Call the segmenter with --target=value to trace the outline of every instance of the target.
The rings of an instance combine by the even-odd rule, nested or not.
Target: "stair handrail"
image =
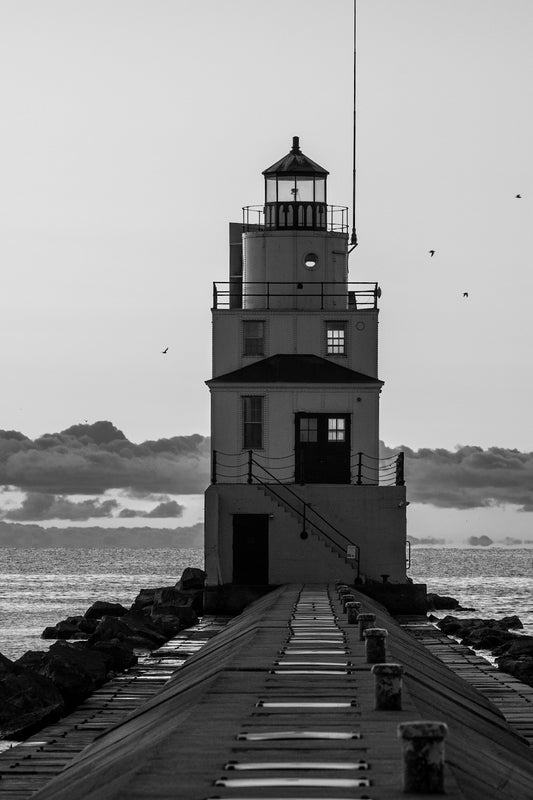
[[[283,483],[267,469],[256,461],[253,457],[253,451],[249,451],[249,470],[248,483],[251,483],[253,478],[265,487],[297,513],[305,521],[308,516],[308,510],[313,513],[326,524],[351,546],[355,548],[356,555],[357,573],[359,576],[360,546],[354,543],[316,510],[313,506],[305,501],[291,489],[288,485]],[[252,466],[254,464],[260,468],[286,491],[296,498],[303,506],[303,512],[296,508],[281,495],[273,489],[254,472]],[[337,542],[317,524],[312,521],[309,522],[324,536],[338,548],[342,551],[341,545]]]
[[[313,510],[312,507],[296,495],[295,496],[299,499],[303,506],[303,511],[301,511],[288,500],[275,490],[272,485],[265,482],[254,473],[254,477],[259,484],[276,497],[286,506],[294,511],[303,521],[305,533],[305,526],[307,518],[306,514],[306,510]],[[342,547],[325,531],[316,523],[311,521],[310,524],[324,537],[329,540],[336,550],[343,553]],[[350,542],[348,543],[355,548],[356,554],[354,561],[357,567],[357,576],[359,577],[360,571],[359,546]],[[285,484],[280,484],[284,486]]]

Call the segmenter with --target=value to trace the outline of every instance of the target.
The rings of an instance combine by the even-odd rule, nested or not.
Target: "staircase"
[[[281,493],[283,484],[275,487],[265,483],[261,482],[255,484],[260,492],[291,517],[303,525],[303,530],[315,537],[326,549],[354,571],[355,577],[359,577],[359,552],[356,546],[356,558],[347,558],[346,549],[325,532],[319,522],[309,518],[309,513],[322,517],[307,503],[290,490],[291,500],[284,499]],[[299,500],[302,506],[302,512],[292,501],[294,496],[294,501]],[[324,519],[324,524],[336,529]]]

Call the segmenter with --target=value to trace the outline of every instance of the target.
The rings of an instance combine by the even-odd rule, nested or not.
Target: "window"
[[[327,355],[346,355],[346,322],[326,322],[326,349]]]
[[[309,417],[307,418],[300,418],[299,423],[299,432],[300,442],[318,442],[318,428],[317,423],[318,421],[316,417]]]
[[[345,442],[345,418],[336,418],[328,417],[328,441],[333,442]]]
[[[243,448],[248,449],[261,449],[263,446],[263,397],[259,396],[243,396],[242,401],[243,427]]]
[[[243,355],[248,356],[264,355],[264,337],[265,323],[261,320],[244,320],[242,324],[243,326]]]

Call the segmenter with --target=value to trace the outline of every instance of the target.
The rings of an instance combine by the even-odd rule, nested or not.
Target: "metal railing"
[[[348,233],[349,227],[349,209],[343,206],[329,205],[320,202],[304,201],[286,201],[261,205],[243,206],[243,232],[262,230],[293,230],[304,229],[313,230],[326,230],[331,232]]]
[[[357,485],[361,485],[378,484],[382,486],[405,486],[404,463],[404,454],[402,451],[393,456],[382,458],[376,458],[360,452],[353,455],[351,461],[351,467],[352,481]]]
[[[308,534],[306,528],[308,524],[321,536],[327,539],[337,552],[347,558],[348,547],[353,548],[354,556],[353,560],[356,566],[357,578],[360,574],[360,548],[340,531],[309,503],[304,500],[286,484],[281,482],[267,469],[256,461],[251,449],[248,453],[248,476],[247,481],[250,485],[255,482],[259,484],[282,504],[296,513],[303,523],[302,536],[306,539]],[[254,467],[264,472],[275,484],[263,480],[254,469]],[[282,487],[282,491],[289,494],[290,500],[283,496],[280,491],[275,489],[276,484]],[[329,527],[330,533],[324,530],[324,526]],[[339,542],[338,538],[344,540],[344,546]]]
[[[392,486],[405,486],[404,465],[404,453],[400,452],[396,455],[384,458],[376,458],[367,455],[362,452],[356,452],[351,459],[350,483],[359,486],[369,485]],[[254,451],[242,451],[235,453],[229,453],[213,450],[212,457],[211,482],[251,483],[251,470],[248,453]],[[271,475],[276,482],[284,484],[296,484],[295,467],[295,454],[291,453],[280,457],[269,457],[256,452],[253,458],[262,460],[260,467]]]
[[[376,309],[381,292],[376,282],[329,282],[325,281],[285,282],[243,281],[241,282],[214,282],[213,287],[213,309],[226,309],[239,307],[258,309],[298,308],[304,300],[306,309],[317,310],[332,310],[333,301],[341,300],[340,304],[335,301],[334,310],[356,311],[363,309]]]

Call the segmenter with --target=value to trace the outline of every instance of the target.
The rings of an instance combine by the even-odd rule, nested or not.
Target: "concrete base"
[[[219,586],[207,586],[204,590],[204,613],[209,614],[215,614],[236,615],[241,613],[246,607],[259,598],[278,587],[271,585],[238,585],[226,584]]]
[[[356,585],[357,591],[375,600],[385,607],[392,615],[415,614],[427,614],[427,584],[404,583],[406,584],[382,583],[372,581]]]

